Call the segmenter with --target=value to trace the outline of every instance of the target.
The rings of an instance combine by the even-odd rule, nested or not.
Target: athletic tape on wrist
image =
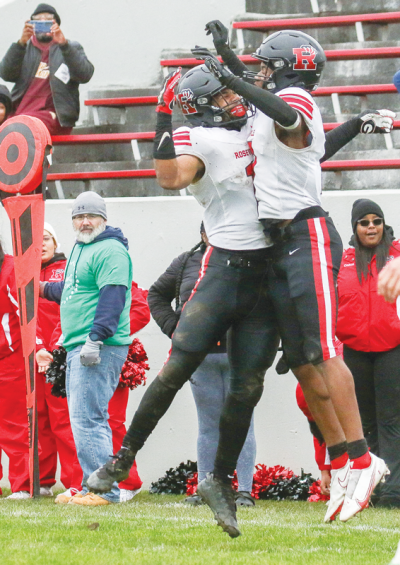
[[[157,120],[156,129],[153,147],[153,159],[166,160],[175,159],[176,157],[175,149],[172,136],[172,119],[171,115],[160,112],[157,115]]]

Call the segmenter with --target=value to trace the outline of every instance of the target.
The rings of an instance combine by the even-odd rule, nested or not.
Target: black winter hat
[[[4,85],[0,85],[0,103],[4,104],[6,108],[6,118],[8,117],[12,110],[12,101],[10,92],[6,86]]]
[[[48,4],[44,3],[40,3],[36,8],[34,12],[32,13],[31,18],[34,16],[45,12],[50,13],[54,15],[54,18],[58,25],[62,24],[61,23],[61,20],[55,8]]]
[[[382,210],[378,204],[371,200],[367,199],[358,199],[353,203],[351,221],[352,223],[353,233],[355,233],[358,220],[362,219],[365,215],[370,214],[374,214],[378,216],[384,220],[384,215]]]

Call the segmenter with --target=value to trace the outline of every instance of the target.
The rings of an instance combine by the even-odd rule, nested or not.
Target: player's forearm
[[[237,76],[241,76],[241,75],[248,70],[246,66],[237,56],[229,46],[225,44],[217,47],[217,53],[221,56],[223,61],[227,66],[232,73]]]
[[[235,92],[240,95],[254,105],[255,107],[278,123],[280,125],[287,128],[296,125],[299,120],[299,115],[292,107],[279,97],[261,88],[247,83],[237,77],[231,77],[224,80],[224,84]]]
[[[175,158],[167,160],[154,159],[154,163],[156,174],[157,180],[161,187],[165,189],[174,190],[178,190],[186,187],[189,183],[185,184],[181,178],[179,170],[178,161],[176,157]]]

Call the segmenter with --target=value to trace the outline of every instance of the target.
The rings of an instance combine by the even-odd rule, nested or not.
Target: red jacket
[[[50,345],[53,333],[60,319],[60,306],[56,303],[43,298],[39,298],[37,323],[36,342],[37,350],[44,348],[50,351]],[[56,254],[51,261],[45,264],[41,269],[40,280],[50,282],[59,282],[63,280],[66,263],[66,257],[62,254]]]
[[[375,255],[371,261],[367,280],[360,285],[357,275],[355,261],[355,248],[349,248],[344,252],[338,278],[339,311],[336,335],[344,344],[353,349],[366,352],[375,352],[386,351],[394,348],[400,344],[400,323],[396,303],[392,304],[386,302],[377,292],[377,283],[378,277]],[[397,239],[392,245],[389,251],[388,261],[400,256],[400,243]]]
[[[17,298],[14,268],[14,262],[13,257],[5,254],[0,273],[0,359],[4,358],[16,351],[21,346],[21,335],[19,321],[19,308]]]

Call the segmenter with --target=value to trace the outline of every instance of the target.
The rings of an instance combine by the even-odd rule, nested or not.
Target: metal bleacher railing
[[[387,24],[400,22],[400,12],[388,12],[384,13],[336,16],[277,19],[234,22],[233,27],[237,31],[239,48],[244,46],[242,31],[247,30],[265,32],[272,32],[281,29],[305,29],[326,27],[355,25],[358,41],[364,41],[362,23]],[[129,132],[122,133],[84,134],[52,137],[54,145],[125,143],[131,143],[134,161],[141,160],[139,143],[154,139],[154,132]],[[374,94],[389,94],[398,92],[393,84],[374,84],[368,85],[325,86],[319,88],[312,94],[317,97],[331,96],[334,112],[338,119],[337,123],[324,123],[324,130],[328,131],[338,126],[341,119],[340,96],[356,96],[363,97]],[[155,178],[154,169],[135,169],[129,170],[81,172],[49,173],[48,181],[77,180],[88,180],[118,178]],[[400,57],[400,46],[351,49],[325,50],[328,61],[393,58]],[[342,160],[325,162],[322,166],[323,171],[347,171],[400,168],[400,159],[383,159],[367,160]],[[95,124],[99,126],[98,107],[119,107],[156,105],[157,96],[130,97],[90,99],[85,101],[86,106],[92,107]],[[201,64],[201,60],[190,58],[161,59],[160,64],[166,74],[170,67],[191,67]],[[250,55],[240,55],[239,58],[246,64],[251,65],[260,63]],[[387,148],[393,148],[390,134],[385,134]],[[400,121],[396,121],[394,128],[400,128]]]

